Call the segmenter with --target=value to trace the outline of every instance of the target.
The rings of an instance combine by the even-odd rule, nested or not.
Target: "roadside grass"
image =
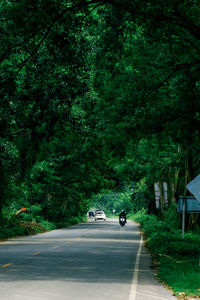
[[[170,260],[166,258],[162,258],[160,261],[160,266],[158,272],[158,276],[161,281],[165,282],[168,286],[172,287],[173,290],[176,295],[181,295],[182,297],[187,296],[200,296],[200,268],[198,264],[198,259],[196,260],[192,260],[191,257],[185,257],[183,258],[189,261],[187,262],[178,263],[171,261]]]
[[[191,296],[195,297],[200,296],[200,268],[199,264],[200,250],[200,235],[191,232],[185,233],[185,239],[183,240],[181,235],[179,219],[177,215],[175,207],[170,207],[163,218],[159,218],[154,215],[148,215],[145,210],[143,210],[134,215],[130,215],[129,218],[139,223],[144,234],[147,246],[152,254],[153,261],[156,271],[157,277],[174,291],[174,294],[184,297]]]
[[[45,232],[54,229],[56,229],[56,226],[53,224],[47,221],[46,221],[41,224],[42,223],[23,221],[18,221],[20,222],[16,222],[13,224],[5,225],[0,226],[0,240],[6,240],[6,239],[15,237],[20,236],[33,235],[39,233]]]
[[[29,220],[29,219],[25,217],[19,218],[16,220],[12,220],[9,224],[5,224],[0,226],[0,240],[5,240],[9,238],[17,237],[22,236],[32,235],[49,231],[56,229],[69,227],[69,226],[77,224],[86,220],[86,217],[74,217],[68,218],[68,219],[61,222],[58,222],[54,223],[44,219],[43,218],[38,216],[38,217]]]

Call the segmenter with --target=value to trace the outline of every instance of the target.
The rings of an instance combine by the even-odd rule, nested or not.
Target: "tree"
[[[0,146],[2,150],[1,161],[1,198],[0,213],[4,205],[9,205],[11,197],[6,195],[8,189],[13,196],[20,185],[23,197],[32,203],[36,201],[42,204],[44,216],[56,219],[88,210],[88,198],[102,189],[120,185],[125,182],[144,182],[152,195],[152,184],[158,180],[168,181],[170,188],[170,198],[173,203],[175,193],[184,194],[186,183],[199,173],[199,138],[200,120],[198,111],[199,101],[199,17],[200,4],[195,0],[189,1],[122,1],[115,0],[93,1],[80,1],[52,0],[33,3],[29,1],[20,0],[16,2],[2,1],[0,8],[2,15],[0,26],[4,43],[0,50],[1,71],[0,75],[2,84],[1,93],[2,106],[0,112],[1,135]],[[56,216],[52,212],[55,205],[60,207]],[[16,196],[16,203],[21,201]]]

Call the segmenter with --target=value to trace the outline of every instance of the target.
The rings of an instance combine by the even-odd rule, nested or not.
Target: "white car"
[[[97,211],[95,214],[95,221],[100,220],[104,220],[105,221],[106,220],[106,216],[104,212],[105,211]]]

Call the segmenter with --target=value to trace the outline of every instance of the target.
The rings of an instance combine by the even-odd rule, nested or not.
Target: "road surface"
[[[150,256],[145,250],[138,227],[135,223],[129,221],[125,228],[121,230],[117,220],[112,220],[96,222],[92,219],[88,223],[76,225],[65,229],[56,230],[46,233],[20,238],[11,239],[5,242],[0,243],[0,300],[98,300],[102,299],[117,300],[165,300],[175,300],[176,298],[166,289],[154,279],[153,270],[150,269],[151,261]]]

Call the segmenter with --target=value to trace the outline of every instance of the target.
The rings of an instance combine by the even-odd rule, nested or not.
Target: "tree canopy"
[[[89,200],[93,195],[126,185],[134,185],[148,195],[148,201],[154,207],[153,183],[168,182],[169,202],[174,202],[177,194],[182,195],[186,193],[185,185],[199,173],[200,129],[199,95],[200,91],[199,55],[200,41],[200,3],[196,0],[169,1],[157,0],[152,1],[136,0],[127,1],[109,0],[95,1],[39,0],[34,2],[25,0],[2,0],[0,6],[1,15],[0,26],[1,35],[0,54],[1,69],[0,73],[1,89],[0,126],[1,130],[0,143],[0,208],[1,222],[6,222],[5,210],[16,211],[24,206],[39,205],[44,218],[57,222],[73,216],[83,216],[89,207]]]

